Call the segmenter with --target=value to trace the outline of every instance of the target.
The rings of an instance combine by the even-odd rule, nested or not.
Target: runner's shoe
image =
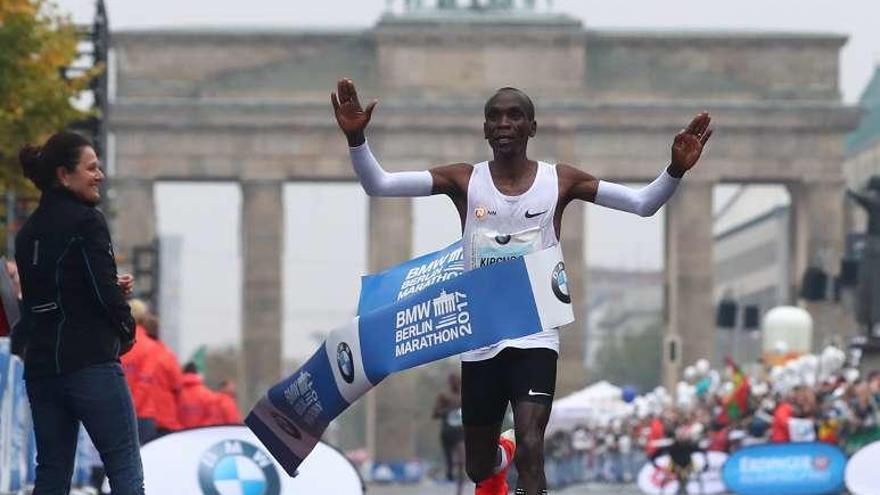
[[[506,461],[504,465],[492,476],[482,481],[476,485],[475,495],[507,495],[509,489],[507,481],[507,474],[510,467],[512,465],[516,447],[514,429],[509,429],[502,433],[499,439],[499,446],[504,450]]]

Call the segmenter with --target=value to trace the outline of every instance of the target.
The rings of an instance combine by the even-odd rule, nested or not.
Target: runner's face
[[[511,155],[525,151],[529,138],[534,136],[536,132],[536,122],[527,115],[525,100],[514,91],[502,91],[493,97],[485,114],[484,131],[485,136],[496,155]]]

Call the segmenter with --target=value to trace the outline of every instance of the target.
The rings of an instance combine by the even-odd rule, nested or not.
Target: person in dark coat
[[[134,343],[134,322],[124,296],[131,292],[133,281],[130,275],[118,277],[110,235],[104,215],[95,207],[101,200],[100,186],[104,179],[96,153],[87,138],[71,132],[59,132],[50,137],[42,147],[25,146],[18,155],[24,174],[42,193],[39,205],[19,232],[15,242],[16,258],[22,286],[22,321],[16,331],[24,342],[25,381],[32,412],[37,449],[37,463],[34,495],[67,495],[70,489],[79,425],[83,424],[100,453],[114,495],[144,494],[143,478],[134,408],[119,359]]]

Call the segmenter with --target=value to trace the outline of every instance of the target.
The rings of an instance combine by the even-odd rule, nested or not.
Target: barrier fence
[[[28,493],[33,487],[35,477],[36,457],[35,441],[30,410],[23,377],[24,365],[20,358],[10,353],[10,340],[6,337],[0,337],[0,495],[18,495]],[[91,442],[84,430],[80,428],[76,457],[76,465],[72,481],[74,487],[88,486],[91,476],[91,466],[96,462]]]
[[[735,453],[725,462],[708,473],[712,478],[723,482],[723,491],[747,495],[774,494],[784,487],[785,493],[811,495],[839,493],[843,490],[844,470],[846,474],[846,483],[852,493],[858,494],[879,493],[866,491],[864,487],[880,487],[880,469],[880,442],[873,442],[861,447],[852,457],[847,458],[839,448],[817,443],[793,443],[747,447]],[[0,495],[22,495],[32,490],[35,473],[35,445],[30,413],[23,376],[23,362],[16,356],[10,354],[9,338],[0,338]],[[77,487],[87,486],[90,482],[91,468],[97,461],[93,446],[81,427],[72,486]],[[673,481],[649,472],[640,484],[649,483],[642,487],[646,493],[677,493]],[[706,486],[696,482],[690,491],[706,493]],[[549,471],[556,471],[555,466],[548,466]]]

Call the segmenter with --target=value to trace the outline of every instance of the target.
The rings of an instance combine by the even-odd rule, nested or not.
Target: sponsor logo
[[[231,495],[235,494],[280,495],[280,478],[274,463],[268,455],[256,446],[240,440],[227,440],[214,445],[202,454],[199,464],[198,473],[199,484],[203,495]]]
[[[813,460],[813,467],[819,471],[823,471],[827,470],[830,464],[830,459],[826,456],[816,456]]]
[[[542,392],[536,392],[531,389],[528,390],[528,395],[531,396],[544,396],[551,397],[552,395],[553,394]]]
[[[354,381],[354,365],[352,351],[346,342],[340,342],[337,347],[337,365],[340,373],[345,381],[350,384]]]
[[[302,440],[302,435],[298,428],[289,420],[285,417],[278,413],[273,411],[270,414],[273,419],[278,427],[283,431],[289,435],[297,440]]]
[[[487,209],[486,207],[480,206],[475,209],[474,213],[477,220],[482,219],[489,215],[494,216],[497,214],[496,211]]]
[[[468,297],[466,293],[456,291],[448,293],[443,289],[438,296],[430,300],[418,303],[396,313],[395,342],[395,357],[398,358],[405,355],[437,346],[472,335],[468,305]]]
[[[530,219],[544,214],[549,210],[540,211],[542,212],[532,213],[527,210],[525,213],[525,218]]]
[[[564,262],[560,261],[553,270],[551,277],[551,286],[554,294],[562,303],[571,304],[571,299],[567,279]]]
[[[497,235],[499,236],[495,236],[495,241],[500,245],[505,245],[509,243],[512,237],[511,235]]]

